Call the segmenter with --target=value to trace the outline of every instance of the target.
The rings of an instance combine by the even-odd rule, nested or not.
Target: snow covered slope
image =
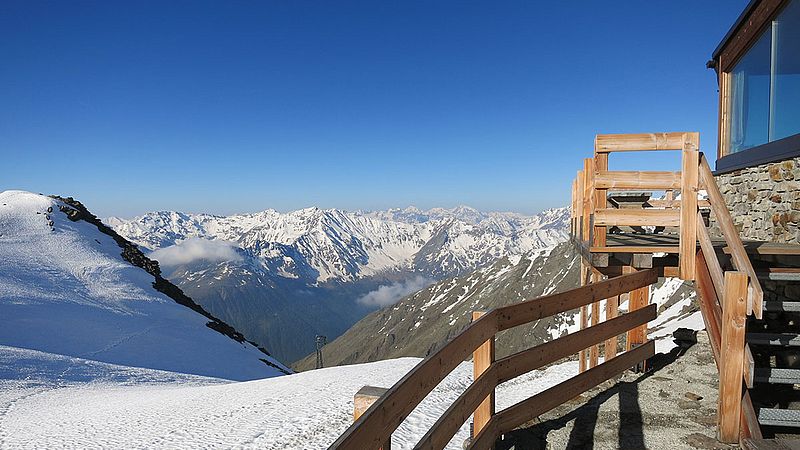
[[[420,358],[402,358],[362,364],[328,368],[257,381],[224,383],[217,379],[99,364],[0,346],[0,448],[95,448],[168,449],[213,448],[312,449],[327,448],[352,422],[353,394],[365,385],[389,387],[419,362]],[[466,361],[458,366],[403,422],[392,436],[392,449],[411,449],[472,381],[472,364]],[[563,362],[529,373],[500,385],[496,394],[497,410],[506,408],[577,374],[578,364],[575,360]],[[665,330],[681,327],[702,329],[702,321],[696,314],[674,315],[664,311],[661,333],[656,331],[658,352],[669,352],[674,344]],[[446,448],[458,450],[469,433],[465,423]],[[23,373],[10,373],[1,369],[10,362],[25,368]],[[25,364],[14,363],[22,358]]]
[[[122,252],[137,253],[132,247],[123,249],[113,237],[100,231],[96,225],[83,220],[71,221],[66,212],[77,216],[83,213],[60,200],[21,191],[0,192],[0,344],[109,363],[240,380],[254,379],[281,375],[287,370],[281,363],[245,340],[226,324],[212,317],[189,299],[180,296],[181,305],[173,299],[183,294],[163,279],[129,263],[121,256]],[[141,262],[157,274],[157,266],[145,258]],[[172,299],[155,289],[156,284],[164,291],[175,292]]]
[[[360,363],[405,356],[426,357],[468,325],[473,311],[485,310],[574,288],[579,285],[579,257],[571,243],[563,243],[550,250],[544,250],[516,258],[503,258],[491,265],[467,274],[438,282],[408,296],[393,305],[369,314],[324,348],[324,357],[327,365]],[[515,328],[499,334],[497,338],[497,356],[501,357],[539,344],[577,329],[579,325],[577,311],[540,319],[529,325]],[[652,290],[651,301],[663,309],[672,308],[658,320],[675,319],[696,310],[691,308],[694,292],[691,286],[676,279],[665,279],[656,284]],[[314,367],[315,355],[310,355],[294,364],[297,369],[306,370]],[[624,310],[628,308],[625,301],[620,307]]]

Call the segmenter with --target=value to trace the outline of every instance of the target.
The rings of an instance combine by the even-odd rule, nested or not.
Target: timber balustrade
[[[570,290],[494,309],[474,316],[475,320],[459,334],[436,352],[424,359],[366,410],[332,445],[331,449],[375,449],[387,446],[393,432],[423,399],[454,369],[473,353],[476,378],[430,429],[415,448],[420,449],[443,449],[464,423],[474,414],[474,438],[470,448],[491,448],[498,437],[623,371],[638,364],[654,355],[654,342],[648,341],[572,378],[502,411],[494,413],[494,392],[498,385],[641,326],[656,318],[656,306],[652,305],[614,318],[498,360],[494,360],[493,341],[496,333],[550,316],[573,310],[592,303],[651,285],[659,279],[657,272],[651,269],[638,271]]]
[[[734,443],[741,437],[761,437],[753,406],[746,387],[752,387],[754,372],[753,356],[744,339],[746,315],[762,318],[763,291],[706,159],[699,150],[699,133],[658,133],[626,135],[598,135],[595,140],[594,157],[585,160],[572,185],[571,224],[572,238],[581,251],[584,261],[582,281],[598,275],[592,265],[595,253],[673,253],[679,256],[677,273],[683,280],[695,280],[702,313],[720,375],[718,418],[719,438],[725,442]],[[636,171],[608,171],[609,153],[654,150],[681,150],[681,172]],[[679,246],[647,245],[608,247],[606,242],[609,228],[630,226],[642,232],[644,227],[676,227]],[[702,214],[701,208],[710,209],[730,253],[734,271],[724,272]],[[619,191],[653,190],[666,192],[665,199],[650,199],[639,207],[612,205],[608,195],[610,190]],[[638,290],[630,295],[629,310],[633,311],[646,305],[647,291]],[[591,348],[587,355],[581,354],[581,371],[590,370],[597,361]],[[606,318],[616,316],[619,299],[606,299]],[[628,332],[628,346],[646,340],[643,330]],[[587,326],[589,308],[582,308],[581,327]],[[699,190],[705,190],[709,200],[698,200]],[[607,353],[614,347],[615,341],[611,340],[605,346]],[[598,314],[598,308],[592,304],[592,317]]]
[[[585,159],[572,184],[571,237],[582,255],[580,288],[474,314],[472,323],[447,344],[421,362],[372,404],[334,443],[331,449],[388,449],[393,432],[413,410],[451,371],[472,354],[475,381],[460,395],[414,448],[421,449],[443,449],[471,415],[475,419],[471,448],[491,448],[497,438],[632,366],[641,365],[655,353],[654,341],[646,339],[646,324],[657,316],[656,305],[649,304],[649,286],[656,281],[659,273],[696,282],[696,290],[720,377],[718,413],[718,431],[721,441],[735,443],[742,437],[762,437],[747,388],[753,384],[753,356],[745,341],[745,322],[747,314],[761,318],[763,292],[707,162],[699,150],[699,133],[659,133],[596,136],[593,157]],[[494,356],[495,333],[580,307],[580,330],[496,361]],[[577,353],[580,374],[510,407],[496,413],[494,392],[499,384]],[[609,153],[621,152],[673,150],[681,151],[681,172],[609,171]],[[634,263],[641,254],[669,253],[678,254],[678,267],[638,270],[627,264],[607,280],[594,264],[594,254],[627,254]],[[626,246],[607,246],[609,229],[626,225],[644,232],[644,227],[677,228],[678,246],[651,245],[639,243]],[[700,208],[711,209],[728,248],[735,271],[723,271]],[[609,199],[609,191],[642,190],[665,190],[665,199],[648,200],[638,208],[622,207]],[[626,334],[626,351],[618,355],[618,336]],[[619,316],[619,302],[627,295],[628,312]],[[698,200],[698,191],[705,190],[709,200]],[[599,363],[599,344],[605,349],[603,362]],[[605,306],[605,321],[600,321],[601,301]]]

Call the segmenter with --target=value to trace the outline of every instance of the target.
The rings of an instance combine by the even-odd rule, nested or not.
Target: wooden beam
[[[720,441],[727,443],[736,443],[739,439],[743,375],[742,371],[744,360],[746,305],[748,278],[746,274],[739,272],[726,272],[724,280],[725,287],[722,323],[722,337],[720,352],[721,358],[718,411],[718,432]]]
[[[583,240],[591,243],[592,239],[592,223],[594,201],[593,188],[594,170],[592,158],[585,158],[583,172],[584,176],[583,209]]]
[[[705,251],[701,249],[696,256],[697,277],[696,282],[696,291],[706,330],[709,336],[709,340],[718,370],[720,369],[721,321],[721,308],[718,302],[718,294],[715,290],[705,257]]]
[[[730,213],[719,189],[704,155],[700,154],[700,169],[699,174],[708,194],[716,219],[731,254],[733,265],[737,270],[746,274],[749,278],[748,297],[748,313],[752,312],[758,319],[762,318],[763,291],[738,233],[734,226]]]
[[[584,224],[583,205],[584,187],[585,177],[583,171],[580,169],[577,173],[577,186],[576,199],[577,213],[576,211],[577,225],[576,234],[579,242],[584,242],[586,238],[583,233]]]
[[[598,187],[596,178],[598,173],[608,171],[608,153],[598,154],[595,150],[594,161],[594,168],[595,172],[594,179],[594,198],[593,209],[601,208],[603,209],[607,207],[607,195],[608,191],[606,189]],[[594,226],[593,233],[593,238],[592,245],[597,246],[606,246],[606,240],[607,228],[602,226]]]
[[[606,322],[612,321],[618,317],[619,296],[614,296],[606,299]],[[606,340],[604,346],[604,360],[609,361],[617,355],[618,341],[618,336],[614,335]]]
[[[680,246],[636,246],[614,245],[616,246],[596,247],[592,247],[588,250],[593,253],[634,253],[638,254],[653,253],[679,253]]]
[[[608,362],[599,365],[537,394],[502,411],[495,415],[496,425],[495,432],[499,435],[512,430],[535,417],[540,415],[569,400],[631,367],[653,356],[655,352],[654,340],[648,342],[633,350],[624,353]],[[476,448],[483,448],[479,446],[476,441]]]
[[[595,211],[594,221],[595,225],[610,226],[668,226],[675,227],[680,226],[681,215],[679,210],[653,209],[599,209]]]
[[[716,292],[720,293],[724,291],[724,277],[722,268],[717,257],[716,252],[703,220],[701,213],[698,211],[696,216],[698,232],[697,232],[701,248],[706,261],[708,270]]]
[[[589,367],[592,368],[598,365],[599,358],[599,348],[598,343],[594,343],[589,349]],[[594,326],[598,325],[600,312],[600,299],[591,303],[591,325]],[[593,269],[591,275],[593,284],[602,280],[602,274],[594,270]]]
[[[579,350],[578,356],[579,362],[579,373],[582,373],[587,370],[587,361],[588,351],[585,345],[583,348]],[[583,304],[580,308],[580,330],[585,330],[588,326],[588,306]],[[583,286],[587,285],[589,267],[583,259],[581,259],[580,272],[580,285]]]
[[[680,212],[680,258],[679,262],[680,270],[680,278],[684,280],[695,280],[695,256],[697,244],[697,224],[696,217],[698,209],[697,201],[699,177],[699,133],[685,133],[682,151],[681,207]]]
[[[625,314],[545,343],[540,345],[511,355],[496,361],[498,383],[506,382],[526,373],[543,367],[575,353],[590,344],[603,342],[605,340],[619,335],[634,327],[646,324],[657,317],[657,309],[655,304],[628,314]]]
[[[597,189],[603,189],[624,190],[628,189],[635,190],[658,190],[677,189],[681,187],[681,172],[634,171],[601,171],[596,174],[595,184]]]
[[[363,413],[367,411],[369,407],[377,401],[388,389],[379,387],[369,386],[364,386],[354,395],[354,421],[360,418]],[[389,436],[379,450],[391,450],[391,436]]]
[[[492,336],[473,352],[473,367],[474,379],[478,379],[491,365],[494,361],[495,357],[495,338]],[[493,388],[489,394],[488,394],[474,411],[474,426],[473,437],[483,429],[495,413],[495,392]],[[482,311],[475,311],[472,315],[472,320],[475,321],[486,313]]]
[[[492,310],[470,325],[445,345],[418,364],[396,383],[334,442],[330,448],[337,449],[357,450],[380,447],[383,443],[417,405],[426,396],[454,369],[469,356],[477,348],[497,332],[497,313]]]
[[[655,283],[658,278],[657,270],[652,269],[642,270],[564,292],[550,295],[498,308],[493,311],[497,313],[498,331],[504,330],[563,312],[570,311],[599,300],[631,291]]]
[[[605,134],[597,135],[595,139],[595,148],[598,153],[633,151],[664,150],[681,150],[683,147],[684,132],[672,132],[670,133],[652,133],[630,134]]]

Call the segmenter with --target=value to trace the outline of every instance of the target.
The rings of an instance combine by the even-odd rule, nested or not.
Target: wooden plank
[[[683,132],[671,132],[669,133],[652,133],[630,134],[607,134],[597,135],[595,139],[595,148],[598,153],[633,151],[664,150],[679,150],[683,148]]]
[[[583,193],[583,227],[582,231],[583,235],[583,240],[591,243],[592,239],[592,225],[591,225],[593,214],[594,197],[593,194],[593,186],[594,170],[592,158],[585,158],[583,172],[584,176]]]
[[[595,172],[594,177],[594,198],[593,209],[602,208],[607,208],[607,197],[608,191],[597,186],[597,173],[608,171],[608,153],[598,154],[595,151],[594,160],[594,168]],[[593,230],[593,238],[592,245],[597,246],[606,246],[606,240],[607,228],[602,226],[595,226]]]
[[[577,190],[576,194],[577,216],[577,220],[578,224],[576,232],[577,236],[579,242],[584,242],[586,239],[583,233],[583,224],[584,220],[583,209],[583,204],[584,186],[585,178],[582,170],[577,171]]]
[[[740,236],[735,228],[729,211],[706,160],[705,156],[701,154],[699,175],[707,191],[717,222],[730,249],[733,264],[738,271],[743,272],[749,277],[748,300],[748,315],[751,311],[758,319],[762,318],[763,291],[743,245]]]
[[[647,306],[649,302],[649,285],[631,291],[630,294],[628,312],[636,311]],[[626,350],[630,350],[643,343],[646,342],[647,325],[645,324],[628,331],[626,341]],[[633,268],[629,268],[626,270],[634,270]]]
[[[495,415],[496,425],[495,433],[500,434],[505,433],[542,414],[592,388],[618,374],[653,356],[655,352],[654,341],[649,341],[633,350],[622,354],[608,362],[603,363],[587,371],[512,406]]]
[[[651,199],[646,202],[652,207],[657,208],[680,208],[681,200],[654,199]],[[710,208],[710,203],[706,200],[702,199],[698,199],[698,208]]]
[[[635,289],[655,283],[658,278],[657,271],[653,269],[647,269],[624,275],[560,293],[550,295],[498,308],[493,311],[497,313],[498,331],[500,331],[563,312],[570,311],[599,300],[629,292]]]
[[[587,363],[588,351],[585,345],[578,353],[579,363],[579,373],[584,372],[587,368]],[[580,266],[580,285],[584,287],[587,283],[589,267],[583,259],[581,259]],[[588,326],[588,306],[583,304],[580,308],[580,330],[586,329]]]
[[[613,320],[618,317],[619,296],[614,296],[606,299],[606,322]],[[618,341],[618,336],[614,335],[606,340],[604,346],[604,355],[605,361],[608,361],[617,355]]]
[[[722,323],[722,338],[720,352],[722,357],[720,374],[718,412],[718,432],[720,441],[727,443],[738,443],[740,426],[742,391],[742,371],[744,360],[746,305],[748,278],[746,274],[739,272],[726,272],[724,282],[725,286]]]
[[[681,187],[681,172],[638,171],[600,171],[595,176],[595,184],[597,189],[632,190],[658,190],[677,189]]]
[[[599,342],[595,342],[589,349],[589,367],[592,368],[598,365],[599,355]],[[600,299],[591,303],[591,326],[595,326],[599,324],[600,306]],[[602,280],[602,274],[592,269],[592,283],[596,283]]]
[[[638,254],[649,253],[671,253],[675,254],[679,253],[680,247],[676,246],[616,246],[596,247],[592,247],[588,250],[593,253],[634,253]]]
[[[608,226],[667,226],[676,227],[680,225],[681,212],[677,210],[657,209],[599,209],[595,211],[594,223],[597,225]]]
[[[497,376],[497,366],[493,365],[479,376],[451,405],[428,431],[414,448],[416,450],[439,450],[444,449],[463,424],[467,421],[484,398],[492,392],[498,383]]]
[[[358,419],[361,415],[385,393],[389,389],[371,386],[364,386],[354,395],[354,421]],[[389,436],[379,450],[391,450],[391,436]]]
[[[699,243],[706,261],[708,270],[716,292],[720,293],[724,291],[724,277],[722,269],[718,259],[712,242],[704,223],[701,213],[698,211],[696,216],[698,232]]]
[[[745,438],[751,437],[759,439],[763,437],[760,428],[754,406],[753,406],[749,391],[745,390],[742,399],[742,417],[741,430],[740,434]]]
[[[698,297],[698,301],[709,339],[715,361],[719,371],[720,365],[721,323],[721,309],[718,302],[718,295],[714,288],[713,284],[706,260],[704,256],[705,252],[701,249],[696,256],[697,277],[696,282],[696,290]]]
[[[347,449],[358,450],[370,448],[378,448],[402,422],[421,400],[439,384],[443,378],[468,357],[474,350],[497,332],[497,313],[493,310],[471,323],[468,327],[440,349],[427,357],[396,383],[331,445],[330,449]]]
[[[482,373],[486,371],[494,361],[495,355],[495,338],[492,336],[473,352],[473,369],[474,379],[478,379]],[[489,421],[495,412],[495,392],[493,388],[489,394],[488,394],[474,411],[474,427],[473,436],[480,432]],[[472,320],[475,321],[486,313],[482,311],[475,311],[472,315]]]
[[[623,333],[630,329],[647,323],[657,317],[657,306],[653,304],[629,314],[625,314],[537,346],[511,355],[496,361],[498,383],[506,382],[526,373],[543,367],[568,356],[593,343],[599,343]]]
[[[695,280],[695,256],[697,244],[697,224],[696,217],[698,209],[697,200],[699,177],[699,133],[685,133],[682,151],[681,207],[680,212],[680,257],[679,261],[680,271],[680,278],[684,280]]]

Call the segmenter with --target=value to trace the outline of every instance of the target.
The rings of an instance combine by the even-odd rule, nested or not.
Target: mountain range
[[[511,213],[487,213],[463,206],[451,209],[436,208],[424,211],[413,207],[371,212],[310,208],[285,213],[269,210],[256,213],[224,216],[166,211],[148,213],[132,219],[108,218],[103,221],[121,235],[140,246],[161,264],[166,276],[196,301],[258,342],[269,346],[271,352],[284,362],[299,359],[314,349],[314,337],[319,334],[335,338],[368,313],[393,302],[434,282],[489,266],[504,257],[523,255],[558,244],[566,239],[569,212],[566,208],[551,209],[534,216]]]

